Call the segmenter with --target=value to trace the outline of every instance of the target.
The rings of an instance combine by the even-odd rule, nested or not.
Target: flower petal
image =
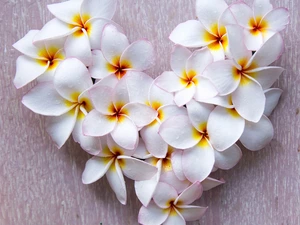
[[[103,31],[101,45],[101,49],[103,54],[107,61],[111,64],[115,66],[119,66],[119,61],[122,54],[125,49],[129,46],[129,42],[126,36],[122,33],[114,26],[110,24],[109,24],[107,25],[106,25]]]
[[[157,172],[157,168],[141,160],[126,156],[118,156],[117,160],[118,158],[119,163],[124,175],[130,179],[138,181],[151,179]]]
[[[208,207],[194,206],[186,205],[188,206],[179,206],[181,207],[177,209],[186,221],[193,221],[198,220],[203,216],[206,211]]]
[[[161,225],[167,218],[169,214],[169,210],[162,209],[156,205],[152,200],[147,207],[142,206],[139,212],[138,218],[138,222],[141,224],[146,225],[144,224],[151,225]]]
[[[38,84],[32,89],[24,96],[23,95],[22,103],[28,108],[34,112],[42,115],[51,116],[58,116],[63,114],[67,112],[72,109],[75,105],[73,105],[69,102],[60,96],[53,86],[52,82],[44,82]]]
[[[106,141],[107,143],[107,145],[111,153],[112,152],[116,157],[116,155],[118,156],[122,155],[127,156],[132,156],[135,152],[135,150],[126,149],[121,146],[115,142],[111,136],[112,135],[107,135]]]
[[[218,106],[211,112],[207,124],[207,131],[209,135],[210,141],[214,148],[220,151],[222,151],[228,148],[234,144],[241,136],[244,130],[245,124],[245,120],[233,109],[229,109]]]
[[[262,17],[266,14],[273,9],[273,7],[269,0],[254,0],[253,5],[253,6],[254,17]]]
[[[262,115],[264,110],[265,104],[265,98],[261,85],[256,81],[252,78],[248,76],[243,76],[241,80],[241,84],[239,86],[232,94],[232,101],[234,105],[236,110],[240,115],[240,116],[249,121],[256,122],[258,122]]]
[[[54,80],[54,84],[56,89],[60,95],[72,102],[77,102],[78,100],[78,96],[93,85],[91,78],[86,67],[82,62],[75,58],[70,58],[65,60],[64,60],[57,69],[55,75]]]
[[[266,14],[263,19],[265,21],[267,21],[268,27],[270,30],[278,32],[284,29],[289,22],[289,13],[287,9],[285,8],[280,7],[273,10]]]
[[[100,50],[93,50],[92,53],[92,63],[88,68],[91,75],[91,77],[95,78],[96,79],[101,79],[115,72],[111,70],[109,70],[108,65],[110,65],[106,60]]]
[[[127,197],[127,193],[126,189],[125,182],[121,169],[118,163],[118,160],[114,160],[116,161],[114,162],[106,173],[106,176],[111,188],[115,193],[117,198],[120,202],[121,204],[126,205]]]
[[[116,127],[117,122],[117,118],[104,115],[100,113],[96,110],[92,110],[85,118],[83,122],[83,131],[84,135],[92,136],[93,137],[103,136],[113,131]]]
[[[205,46],[213,42],[211,41],[213,40],[207,40],[206,35],[207,37],[207,32],[208,33],[200,22],[196,20],[190,20],[185,22],[178,25],[177,26],[172,32],[169,37],[170,40],[176,44],[182,45],[182,46],[194,48],[195,47],[200,47]]]
[[[206,179],[201,182],[202,188],[203,186],[203,191],[206,191],[216,187],[220,185],[225,183],[223,179],[219,180],[213,178],[207,177]]]
[[[182,160],[183,168],[184,173],[188,180],[192,182],[198,181],[202,181],[206,178],[208,177],[212,170],[215,162],[214,154],[214,150],[211,145],[206,139],[207,138],[203,138],[197,145],[189,149],[186,149],[183,154]]]
[[[242,153],[238,145],[234,144],[234,145],[227,149],[221,152],[217,151],[215,151],[215,166],[223,170],[228,170],[232,168],[238,163],[242,156]]]
[[[202,186],[200,182],[197,181],[195,182],[187,188],[179,195],[174,203],[175,204],[184,205],[188,205],[190,204],[201,197],[203,190]]]
[[[104,28],[107,24],[112,23],[112,21],[101,19],[94,18],[89,20],[85,23],[85,29],[89,38],[91,49],[101,49],[101,41],[102,33]],[[88,2],[90,1],[86,1],[84,2]]]
[[[211,81],[207,78],[202,76],[197,76],[193,79],[197,79],[196,88],[196,92],[194,96],[194,99],[200,102],[202,102],[202,100],[205,100],[210,99],[216,96],[218,93],[215,87]]]
[[[248,49],[253,51],[257,51],[263,44],[264,40],[263,34],[261,32],[257,32],[253,34],[252,30],[244,29],[244,41],[247,48]]]
[[[173,97],[174,96],[170,93],[158,87],[155,83],[157,81],[153,81],[153,82],[149,90],[148,98],[151,106],[157,110],[161,107],[165,105],[174,104]]]
[[[214,97],[209,99],[201,99],[201,102],[210,104],[217,105],[227,108],[233,108],[234,106],[232,104],[231,99],[231,95],[222,96],[218,96],[218,95]],[[195,99],[197,100],[196,97]]]
[[[165,141],[170,145],[176,148],[182,149],[186,149],[194,146],[200,141],[202,136],[200,135],[199,134],[197,130],[193,127],[190,121],[188,116],[184,115],[178,115],[180,116],[175,116],[168,119],[160,125],[159,133],[164,140]]]
[[[186,87],[186,83],[183,83],[181,78],[176,75],[173,71],[166,71],[156,78],[155,83],[157,86],[168,92],[174,92],[179,91],[185,88]]]
[[[183,151],[179,150],[175,150],[172,154],[171,159],[172,164],[172,168],[174,172],[178,179],[182,181],[185,180],[186,180],[186,178],[183,172],[182,163],[182,159]]]
[[[109,115],[113,115],[115,112],[111,110],[112,104],[112,99],[113,89],[110,87],[102,85],[96,85],[98,86],[93,86],[89,91],[90,96],[94,106],[96,110],[102,113],[100,114]]]
[[[176,190],[170,185],[166,183],[162,182],[159,182],[157,186],[156,190],[153,196],[153,199],[156,204],[161,208],[167,209],[168,208],[171,206],[171,201],[175,201],[178,195]]]
[[[261,149],[271,142],[272,138],[273,138],[274,132],[273,126],[270,120],[264,115],[263,115],[260,120],[256,123],[246,122],[245,129],[243,134],[240,139],[241,143],[248,149],[252,151],[256,151]]]
[[[98,180],[104,176],[109,169],[112,164],[113,162],[114,164],[114,158],[107,157],[102,157],[94,156],[86,162],[85,168],[82,175],[82,182],[85,184],[90,184]]]
[[[127,149],[131,150],[135,149],[138,144],[139,137],[137,128],[133,121],[126,116],[124,115],[121,120],[119,118],[119,120],[116,127],[115,128],[111,133],[111,135],[115,142],[122,147]]]
[[[209,49],[208,48],[204,48],[194,51],[193,54],[187,59],[186,66],[186,71],[188,72],[192,71],[196,73],[194,74],[201,75],[205,69],[209,64],[213,62],[213,57]]]
[[[272,112],[277,105],[281,95],[283,91],[280,89],[276,88],[272,88],[265,91],[266,101],[264,113],[264,115],[269,116],[270,116]]]
[[[184,225],[186,224],[184,219],[181,214],[180,214],[176,208],[172,208],[169,216],[165,222],[164,221],[163,225],[175,225],[173,224],[180,225]]]
[[[145,144],[142,138],[139,138],[139,142],[138,145],[134,151],[133,157],[140,159],[147,159],[152,157],[152,156],[146,148]]]
[[[122,54],[120,60],[120,66],[127,69],[132,70],[142,71],[146,70],[150,68],[154,65],[155,61],[155,56],[154,49],[152,45],[149,41],[145,40],[141,40],[134,42],[127,47]]]
[[[80,11],[81,16],[88,15],[92,18],[99,18],[112,19],[113,16],[116,10],[117,2],[116,0],[103,0],[99,1],[99,0],[88,0],[83,1],[81,6]]]
[[[50,63],[45,61],[33,59],[27,56],[23,55],[22,55],[17,58],[16,65],[16,74],[13,82],[16,88],[20,88],[24,86],[43,74],[44,73],[45,73]]]
[[[160,107],[158,111],[159,113],[159,119],[162,123],[163,122],[168,119],[174,116],[183,115],[187,115],[187,111],[185,107],[179,107],[175,105],[166,105],[161,107]]]
[[[144,104],[138,103],[128,103],[122,108],[122,112],[123,110],[125,111],[127,116],[134,122],[137,127],[142,127],[147,125],[151,123],[157,116],[157,111],[150,107]]]
[[[74,128],[76,123],[76,119],[78,114],[79,107],[76,107],[76,108],[60,116],[50,117],[46,117],[45,127],[47,132],[55,143],[58,148],[61,148],[65,143],[68,139]]]
[[[249,22],[253,19],[253,13],[252,9],[248,5],[243,2],[236,2],[229,6],[230,11],[231,11],[235,18],[238,24],[245,28],[251,29],[253,27],[251,27]]]
[[[175,103],[180,107],[186,104],[191,101],[194,96],[196,92],[196,87],[194,83],[192,81],[190,84],[183,89],[175,93],[174,100]]]
[[[187,59],[192,55],[191,51],[184,47],[176,44],[172,51],[171,56],[170,62],[171,68],[176,75],[180,77],[184,77],[182,76],[185,75],[186,71],[186,63]]]
[[[163,163],[162,173],[161,174],[160,178],[160,182],[164,182],[171,185],[171,186],[175,188],[178,193],[180,193],[188,187],[191,183],[186,179],[182,181],[178,179],[174,172],[173,173],[171,165],[168,164],[172,163],[168,160],[168,161]]]

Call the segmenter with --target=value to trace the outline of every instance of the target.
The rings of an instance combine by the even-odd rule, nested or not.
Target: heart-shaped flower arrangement
[[[31,30],[13,46],[23,54],[17,60],[17,68],[14,83],[16,87],[20,88],[37,78],[37,85],[23,97],[22,103],[34,112],[46,116],[46,130],[60,149],[72,133],[74,141],[79,143],[84,150],[94,156],[87,161],[82,177],[83,183],[88,184],[95,182],[106,174],[109,183],[117,198],[122,204],[126,204],[126,189],[124,176],[134,180],[136,194],[143,205],[139,211],[138,222],[145,225],[174,224],[178,225],[198,219],[204,214],[206,207],[189,205],[200,197],[204,191],[220,185],[224,182],[208,177],[211,172],[220,169],[226,170],[234,167],[242,156],[241,150],[235,142],[239,141],[247,148],[254,151],[261,149],[269,143],[273,136],[273,127],[268,117],[276,106],[282,91],[271,87],[283,71],[283,68],[269,65],[281,56],[284,47],[282,37],[278,32],[285,28],[289,20],[288,10],[281,8],[274,8],[268,0],[254,0],[252,8],[242,2],[236,3],[229,6],[222,0],[196,0],[196,9],[198,20],[190,20],[178,25],[170,35],[170,40],[176,44],[171,55],[171,71],[167,71],[154,80],[143,72],[153,66],[155,54],[151,43],[145,40],[130,43],[119,25],[111,21],[117,5],[117,0],[72,0],[47,6],[55,17],[40,30]]]

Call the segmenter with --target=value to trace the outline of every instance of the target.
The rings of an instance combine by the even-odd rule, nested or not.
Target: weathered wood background
[[[60,151],[56,148],[45,131],[44,118],[31,112],[21,104],[21,97],[33,86],[31,85],[17,91],[12,83],[15,72],[15,61],[19,53],[12,48],[12,44],[21,38],[31,29],[40,29],[44,23],[52,17],[47,10],[46,5],[60,0],[1,0],[0,15],[1,75],[0,101],[1,105],[0,124],[1,128],[0,169],[0,225],[99,225],[102,221],[102,225],[135,225],[140,204],[135,196],[132,182],[127,182],[129,201],[125,207],[118,203],[105,178],[93,185],[83,185],[80,177],[89,156],[70,140]],[[260,152],[243,151],[244,155],[242,160],[233,170],[214,173],[214,177],[219,178],[223,177],[228,183],[205,193],[199,204],[210,206],[202,220],[188,224],[220,225],[300,225],[300,78],[299,69],[300,57],[299,40],[300,20],[299,13],[300,5],[299,0],[273,0],[274,6],[283,6],[290,9],[291,17],[291,24],[283,34],[287,50],[276,64],[287,68],[276,85],[285,91],[276,110],[271,117],[276,132],[272,143]],[[123,26],[131,41],[145,37],[154,44],[158,58],[155,68],[149,71],[150,76],[156,77],[169,67],[169,59],[172,45],[167,36],[178,23],[194,18],[194,0],[120,0],[114,20]]]

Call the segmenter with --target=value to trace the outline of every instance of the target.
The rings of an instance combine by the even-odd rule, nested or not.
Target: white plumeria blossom
[[[125,75],[118,83],[115,88],[104,85],[101,84],[101,81],[89,91],[92,101],[95,107],[95,109],[90,112],[85,119],[83,125],[83,131],[86,136],[103,136],[109,134],[118,144],[124,148],[133,150],[137,147],[139,138],[138,130],[152,122],[157,116],[157,111],[146,105],[138,102],[132,102],[130,98],[131,88],[138,89],[139,87],[129,85]],[[148,79],[146,74],[144,73],[145,79]],[[139,82],[142,83],[144,79],[140,79]]]
[[[228,7],[227,3],[223,0],[196,0],[196,14],[199,20],[190,20],[180,24],[174,29],[169,38],[173,42],[184,46],[193,48],[207,46],[213,55],[215,61],[224,59],[227,51],[228,53],[228,41],[225,26],[229,24],[236,24],[236,21]]]
[[[282,37],[278,33],[274,35],[252,56],[252,52],[247,49],[243,42],[240,41],[243,39],[242,29],[236,25],[228,25],[226,28],[228,32],[229,46],[232,57],[233,59],[214,62],[207,67],[203,74],[212,81],[220,95],[226,95],[231,94],[231,99],[235,109],[243,118],[251,122],[258,122],[260,119],[263,113],[265,105],[265,96],[263,90],[268,88],[278,79],[279,75],[283,72],[283,68],[269,65],[277,59],[282,54],[283,48],[283,42]]]
[[[135,158],[131,157],[133,155],[134,151],[127,150],[118,145],[109,135],[101,139],[108,139],[102,141],[102,151],[98,155],[93,157],[87,161],[84,171],[82,175],[82,182],[85,184],[89,184],[94,182],[100,179],[106,174],[107,179],[112,189],[115,193],[117,198],[121,203],[125,205],[127,200],[127,195],[125,182],[124,175],[127,177],[136,181],[142,180],[146,180],[152,178],[157,172],[157,168],[147,163]]]
[[[14,81],[15,88],[20,88],[37,78],[44,81],[47,80],[52,80],[56,69],[59,64],[65,57],[64,49],[63,48],[65,40],[63,38],[50,41],[46,41],[34,44],[33,43],[33,39],[35,35],[40,31],[37,30],[31,30],[21,39],[12,46],[25,55],[18,56],[16,64],[16,73]]]
[[[188,103],[193,98],[199,101],[206,99],[212,98],[218,94],[214,86],[208,78],[201,76],[206,67],[213,62],[213,58],[209,50],[205,48],[197,50],[192,53],[186,48],[178,45],[176,45],[171,55],[171,67],[173,71],[169,71],[165,72],[160,76],[156,80],[156,85],[165,90],[171,93],[174,93],[174,101],[178,106],[182,106]]]
[[[91,49],[99,49],[101,42],[101,36],[103,28],[107,23],[113,23],[109,20],[113,17],[116,7],[117,0],[72,0],[64,2],[48,5],[48,8],[52,14],[56,17],[48,22],[34,38],[34,42],[38,42],[44,40],[50,40],[68,36],[66,40],[65,47],[66,55],[69,57],[75,57],[81,60],[87,66],[92,63],[92,58]]]
[[[187,221],[194,221],[199,219],[206,211],[207,207],[196,206],[190,205],[194,201],[201,197],[203,189],[200,182],[196,182],[187,188],[179,195],[175,189],[170,185],[166,183],[160,182],[157,187],[155,192],[153,196],[153,201],[151,201],[147,207],[142,206],[139,212],[138,222],[143,225],[175,225],[185,225]]]
[[[282,7],[277,8],[273,9],[273,7],[269,0],[254,0],[252,8],[245,3],[241,2],[235,3],[230,6],[230,10],[233,14],[236,19],[237,23],[244,28],[245,43],[248,49],[255,51],[259,49],[262,45],[265,42],[272,36],[276,33],[283,30],[289,22],[289,15],[288,10]]]
[[[109,24],[104,27],[101,40],[101,50],[93,50],[92,54],[93,62],[89,69],[91,73],[93,78],[101,79],[111,74],[115,74],[120,80],[126,73],[126,72],[131,70],[138,71],[143,71],[148,69],[154,65],[154,50],[151,43],[146,40],[141,40],[134,42],[130,45],[126,36],[113,25]]]

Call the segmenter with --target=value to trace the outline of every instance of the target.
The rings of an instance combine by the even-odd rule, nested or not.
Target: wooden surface
[[[44,118],[31,112],[21,104],[21,98],[32,85],[16,91],[12,83],[15,72],[15,61],[19,53],[10,46],[21,38],[31,29],[40,29],[44,23],[52,18],[45,5],[59,0],[1,0],[0,19],[1,70],[0,89],[1,112],[0,117],[1,130],[0,169],[0,225],[99,225],[101,221],[103,225],[135,225],[140,204],[135,196],[132,182],[127,182],[129,197],[127,207],[118,203],[105,178],[93,185],[82,185],[81,176],[86,160],[90,157],[71,140],[58,151],[45,131]],[[300,5],[299,0],[274,0],[273,5],[289,7],[291,15],[291,24],[283,34],[286,41],[286,52],[276,64],[285,67],[286,71],[276,85],[285,91],[276,110],[271,117],[275,130],[274,139],[268,147],[259,152],[243,151],[244,155],[240,163],[232,170],[214,173],[215,178],[223,177],[228,183],[206,193],[199,203],[210,206],[202,220],[187,224],[217,225],[300,225],[300,81],[299,66],[300,60],[299,51],[300,41],[299,37],[300,23],[299,11]],[[131,41],[144,37],[150,40],[155,46],[158,57],[156,67],[148,73],[154,77],[169,69],[169,60],[172,44],[168,39],[169,32],[179,23],[195,17],[193,0],[120,0],[114,20],[123,26]]]

